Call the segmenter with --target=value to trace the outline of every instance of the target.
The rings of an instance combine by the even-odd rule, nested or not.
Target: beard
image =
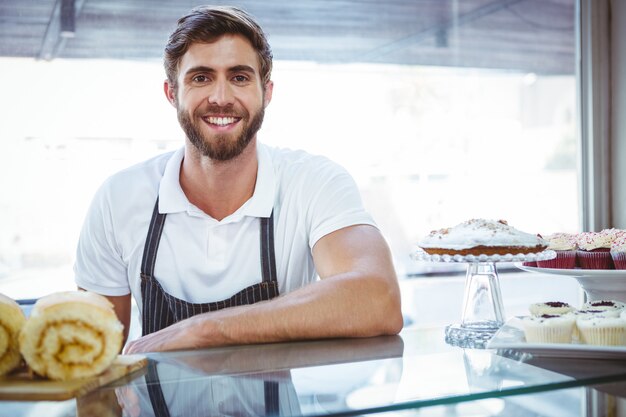
[[[264,117],[264,108],[262,105],[259,110],[250,117],[250,113],[246,112],[242,115],[235,114],[230,106],[223,109],[218,107],[211,107],[208,112],[218,114],[239,117],[243,127],[241,134],[233,141],[230,134],[216,134],[209,137],[203,134],[198,124],[194,122],[186,112],[182,108],[177,108],[177,113],[179,122],[188,139],[197,150],[203,155],[208,157],[213,160],[222,161],[227,161],[236,157],[241,154],[261,127]],[[202,118],[194,113],[194,118],[199,119]],[[203,113],[208,113],[205,109]]]

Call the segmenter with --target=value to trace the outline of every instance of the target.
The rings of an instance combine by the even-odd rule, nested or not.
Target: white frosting
[[[546,242],[538,236],[520,231],[510,226],[503,221],[496,221],[481,219],[472,219],[451,228],[442,229],[433,231],[418,243],[419,246],[425,248],[443,248],[457,250],[472,248],[478,246],[498,247],[503,246],[515,246],[526,247],[547,246]]]
[[[620,231],[616,229],[606,229],[600,232],[584,232],[579,234],[577,238],[577,244],[579,248],[583,250],[590,251],[596,249],[607,248],[611,248],[612,242],[620,235]]]
[[[582,318],[595,316],[612,317],[619,317],[621,310],[617,309],[610,310],[604,309],[600,309],[588,308],[586,309],[580,310],[573,312],[578,318]]]
[[[576,319],[573,315],[569,314],[562,315],[556,315],[534,316],[527,316],[522,319],[525,323],[530,325],[537,326],[573,325]]]
[[[610,251],[614,253],[617,253],[626,252],[626,232],[619,235],[618,235],[612,243]]]
[[[548,249],[554,250],[565,251],[572,250],[576,249],[576,244],[577,236],[573,234],[563,233],[556,233],[543,238],[548,242]]]
[[[543,302],[539,303],[534,303],[530,305],[529,310],[532,316],[540,316],[544,314],[550,314],[561,315],[566,313],[573,312],[575,309],[567,303],[559,302]]]
[[[585,303],[582,307],[582,309],[589,310],[614,310],[619,311],[623,310],[626,306],[626,304],[619,301],[613,300],[595,300]]]

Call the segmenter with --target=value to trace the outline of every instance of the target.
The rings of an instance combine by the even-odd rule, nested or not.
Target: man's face
[[[201,154],[220,161],[229,160],[239,155],[256,135],[262,124],[265,107],[271,99],[272,87],[271,81],[264,87],[260,78],[258,57],[251,45],[244,37],[237,35],[226,35],[209,44],[193,44],[179,62],[178,87],[174,90],[166,82],[166,93],[171,102],[176,106],[179,121],[190,142]]]

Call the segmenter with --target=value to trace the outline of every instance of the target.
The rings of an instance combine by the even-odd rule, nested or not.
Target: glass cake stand
[[[549,250],[537,253],[491,255],[431,255],[419,248],[411,257],[416,261],[466,263],[467,267],[461,321],[447,326],[445,332],[445,339],[448,344],[469,348],[484,348],[486,344],[505,321],[505,316],[498,274],[496,264],[500,262],[529,262],[553,259],[556,255],[555,251]]]

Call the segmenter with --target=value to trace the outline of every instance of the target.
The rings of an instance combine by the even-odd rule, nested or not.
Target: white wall
[[[626,229],[626,0],[611,0],[611,7],[612,20],[611,25],[611,45],[612,115],[611,130],[612,162],[612,208],[613,226],[619,228]]]

